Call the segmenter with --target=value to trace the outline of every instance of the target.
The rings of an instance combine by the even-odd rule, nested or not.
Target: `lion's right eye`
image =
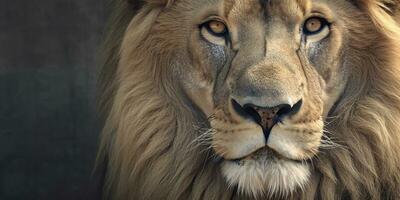
[[[229,32],[226,25],[222,22],[217,20],[212,20],[205,23],[200,26],[201,30],[201,35],[208,41],[215,44],[220,45],[222,46],[226,44],[227,39]]]
[[[316,42],[321,40],[328,36],[330,32],[330,24],[326,19],[319,17],[311,17],[306,20],[303,26],[303,33],[307,38],[308,41],[312,42]]]

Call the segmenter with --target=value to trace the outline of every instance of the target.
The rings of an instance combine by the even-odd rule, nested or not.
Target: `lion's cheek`
[[[195,103],[193,104],[199,107],[199,108],[207,117],[212,115],[214,111],[214,105],[212,99],[212,89],[209,87],[204,87],[200,88],[195,88],[187,89],[187,94],[192,102]]]

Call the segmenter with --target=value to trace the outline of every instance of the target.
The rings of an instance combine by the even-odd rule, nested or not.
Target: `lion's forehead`
[[[243,18],[248,19],[254,16],[279,16],[287,18],[289,17],[296,18],[300,15],[304,15],[311,7],[311,1],[307,0],[224,0],[223,5],[224,16],[231,18]]]

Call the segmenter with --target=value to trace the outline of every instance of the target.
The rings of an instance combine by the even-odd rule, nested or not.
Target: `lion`
[[[104,167],[104,177],[102,193],[104,199],[323,199],[400,199],[400,29],[397,23],[400,2],[395,0],[144,0],[114,0],[114,14],[111,18],[104,50],[104,63],[99,79],[101,95],[100,100],[104,123],[97,161],[98,168]]]

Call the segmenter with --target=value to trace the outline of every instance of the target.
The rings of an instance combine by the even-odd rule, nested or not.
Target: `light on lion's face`
[[[308,161],[316,155],[321,145],[325,117],[340,95],[345,84],[345,77],[337,56],[342,49],[343,26],[333,8],[327,1],[275,0],[266,1],[254,0],[216,0],[212,2],[206,1],[191,2],[202,8],[194,11],[185,7],[194,15],[189,51],[192,56],[193,70],[190,79],[184,79],[186,91],[191,99],[209,119],[211,143],[215,154],[223,158],[221,170],[230,185],[238,185],[242,192],[255,195],[263,193],[288,193],[306,184],[310,174]]]

